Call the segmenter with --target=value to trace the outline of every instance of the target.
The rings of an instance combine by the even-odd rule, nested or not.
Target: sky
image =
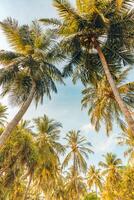
[[[27,112],[24,117],[26,119],[30,119],[47,114],[51,118],[53,118],[58,121],[62,123],[63,127],[61,133],[61,137],[64,138],[67,132],[73,129],[77,130],[81,130],[81,134],[87,138],[87,139],[93,146],[92,148],[95,153],[93,155],[89,155],[88,165],[93,164],[97,165],[100,160],[102,160],[102,155],[108,152],[112,152],[117,153],[118,157],[122,158],[125,163],[127,160],[123,155],[125,148],[117,145],[116,136],[122,132],[117,128],[116,124],[114,125],[114,129],[110,137],[107,137],[104,127],[102,127],[99,133],[95,132],[93,127],[91,124],[86,110],[81,110],[81,99],[82,95],[81,94],[82,86],[79,82],[76,86],[72,84],[71,80],[65,80],[66,85],[58,85],[58,94],[53,94],[51,102],[45,95],[43,105],[39,105],[36,109],[34,104],[32,104]],[[33,20],[48,17],[54,17],[58,15],[52,5],[52,0],[0,0],[0,21],[8,17],[16,18],[20,24],[30,24]],[[8,106],[9,119],[13,118],[13,117],[18,110],[18,107],[14,108],[10,103],[8,99],[4,98],[5,99],[0,99],[0,102]],[[0,30],[0,49],[8,49],[10,48],[4,36]],[[129,76],[129,80],[132,79],[133,73]],[[74,4],[74,0],[69,1]],[[64,140],[61,141],[64,143]],[[61,63],[61,67],[63,67]]]

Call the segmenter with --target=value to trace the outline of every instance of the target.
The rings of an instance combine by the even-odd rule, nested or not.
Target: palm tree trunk
[[[116,100],[119,105],[119,106],[121,110],[124,115],[129,127],[131,129],[133,136],[134,134],[134,120],[131,115],[131,114],[128,109],[126,105],[121,98],[121,97],[114,81],[110,72],[106,59],[104,55],[98,42],[96,40],[95,42],[95,47],[97,51],[101,61],[103,68],[105,72],[105,74],[110,85]]]
[[[24,102],[22,106],[18,112],[15,116],[7,126],[4,131],[0,137],[0,148],[4,145],[6,141],[11,134],[11,133],[13,130],[17,125],[22,118],[25,113],[30,105],[33,99],[35,92],[35,84],[33,84],[31,91],[26,101]]]
[[[76,160],[76,156],[74,151],[73,167],[73,176],[77,177],[76,176],[77,171]],[[75,198],[73,198],[79,200],[79,196],[78,191],[76,180],[75,179],[75,183],[74,181],[76,191]]]
[[[24,196],[23,200],[26,200],[27,199],[27,195],[29,190],[32,179],[32,175],[31,173],[29,179],[28,183]]]
[[[96,197],[98,197],[98,192],[96,184],[95,183],[95,187]]]

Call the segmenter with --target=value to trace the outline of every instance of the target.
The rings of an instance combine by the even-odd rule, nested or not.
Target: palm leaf
[[[61,21],[55,18],[45,18],[38,20],[44,24],[44,25],[48,25],[61,26],[62,25]]]
[[[54,6],[57,10],[59,14],[59,16],[63,19],[67,21],[71,18],[73,19],[77,19],[80,18],[76,12],[72,7],[68,1],[66,0],[53,0],[53,4]]]
[[[0,63],[5,66],[6,66],[13,62],[13,60],[19,57],[19,54],[9,51],[5,51],[3,50],[1,51],[0,52]]]
[[[8,18],[2,22],[0,22],[0,25],[10,44],[16,51],[17,52],[21,53],[25,53],[27,50],[31,50],[31,47],[28,41],[26,41],[23,39],[21,34],[20,31],[18,24],[19,23],[15,20],[10,18]]]

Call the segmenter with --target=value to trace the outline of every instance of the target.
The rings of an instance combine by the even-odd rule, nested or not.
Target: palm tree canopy
[[[126,127],[128,126],[124,125],[126,124],[122,124],[122,130],[123,130],[122,134],[118,137],[117,138],[118,144],[122,146],[126,145],[127,147],[127,149],[124,153],[125,156],[129,156],[129,161],[130,165],[132,161],[133,163],[134,158],[134,137],[130,129]]]
[[[28,196],[36,195],[43,192],[44,194],[49,193],[50,195],[50,200],[56,189],[59,182],[61,178],[60,171],[60,165],[59,154],[64,153],[65,147],[59,142],[60,136],[60,132],[61,124],[52,119],[49,119],[45,114],[44,116],[33,120],[35,126],[31,126],[29,121],[22,120],[14,130],[9,140],[6,141],[6,145],[0,150],[0,174],[1,176],[0,181],[3,181],[4,188],[4,192],[7,191],[10,196],[16,198],[17,193],[22,197],[25,192],[26,188],[26,183],[28,182],[28,178],[31,177],[32,179],[30,190],[28,192]],[[19,189],[23,190],[19,193]],[[3,132],[2,128],[0,131]],[[44,126],[46,128],[41,128]],[[18,183],[18,188],[16,187]]]
[[[86,81],[87,82],[93,78],[92,76],[94,72],[101,74],[105,74],[114,94],[115,98],[121,109],[124,115],[126,120],[134,133],[134,121],[126,105],[121,98],[118,90],[114,81],[115,75],[114,73],[116,70],[121,71],[122,67],[127,65],[133,64],[134,62],[133,46],[134,42],[134,9],[132,9],[132,0],[118,1],[123,6],[117,11],[116,1],[108,1],[106,0],[102,1],[98,0],[90,1],[91,0],[86,1],[78,0],[74,8],[68,0],[53,0],[53,4],[57,11],[61,20],[60,22],[52,18],[52,24],[50,19],[43,19],[41,20],[44,24],[55,25],[53,30],[60,38],[60,46],[63,51],[63,53],[67,55],[68,64],[64,67],[63,74],[65,77],[73,74],[73,80],[75,81],[80,78],[83,84],[86,85]]]
[[[87,182],[90,189],[91,189],[91,187],[95,185],[95,187],[98,187],[101,191],[102,187],[102,176],[100,172],[100,169],[96,169],[94,165],[91,165],[88,171],[87,178]]]
[[[80,131],[71,130],[68,134],[67,133],[65,140],[66,138],[67,144],[66,146],[69,150],[69,152],[65,158],[63,163],[63,167],[66,167],[69,163],[70,160],[73,159],[73,163],[74,169],[75,172],[80,170],[85,171],[86,171],[87,167],[87,164],[85,158],[88,159],[89,155],[88,154],[94,152],[89,148],[92,146],[91,143],[87,142],[86,138],[80,135]]]
[[[76,6],[74,9],[71,5],[68,0],[53,0],[53,4],[55,8],[56,8],[61,19],[61,21],[57,19],[40,19],[46,25],[54,25],[54,30],[56,33],[56,28],[59,36],[61,36],[61,40],[60,44],[63,50],[63,52],[67,54],[69,59],[68,63],[64,69],[64,75],[67,76],[73,73],[75,77],[81,74],[82,68],[85,73],[84,78],[88,75],[88,79],[92,77],[92,72],[98,70],[102,73],[102,65],[99,58],[94,49],[94,38],[97,39],[100,44],[105,55],[106,59],[110,65],[110,70],[117,67],[122,66],[121,64],[133,63],[133,58],[132,58],[130,49],[133,48],[134,18],[133,9],[131,9],[131,0],[118,1],[119,8],[122,3],[122,8],[117,12],[115,1],[102,1],[94,0],[96,1],[85,0],[87,1],[80,0],[76,1]],[[73,70],[75,66],[75,70]]]
[[[42,145],[42,141],[44,144],[44,149],[45,147],[45,143],[51,148],[55,151],[56,151],[56,155],[58,153],[64,153],[65,149],[63,145],[59,142],[61,129],[62,127],[61,123],[57,122],[53,119],[48,118],[45,114],[43,117],[41,117],[34,119],[34,122],[37,133],[34,135],[37,136],[37,140],[40,145]]]
[[[103,174],[107,174],[108,175],[112,174],[114,175],[121,166],[122,164],[122,160],[118,158],[117,158],[116,154],[110,153],[106,153],[108,154],[104,155],[105,160],[104,162],[102,161],[99,162],[99,166],[103,168],[104,170],[103,169]]]
[[[37,185],[36,189],[39,188],[51,199],[53,195],[57,195],[54,192],[58,186],[59,181],[61,180],[60,173],[60,162],[59,155],[64,154],[65,148],[60,142],[60,134],[62,125],[58,122],[57,122],[53,119],[48,118],[45,114],[43,117],[39,117],[33,120],[35,129],[34,135],[36,142],[36,144],[39,150],[39,164],[38,168],[35,173],[35,182],[34,180],[35,185]]]
[[[59,52],[56,51],[56,45],[53,41],[54,41],[54,37],[50,34],[46,33],[44,35],[43,31],[37,22],[33,22],[31,26],[26,25],[20,26],[16,20],[9,18],[0,23],[0,26],[6,36],[9,43],[13,50],[14,51],[6,51],[4,50],[0,51],[0,64],[3,66],[0,70],[0,84],[2,87],[2,94],[3,96],[9,93],[13,103],[20,103],[24,102],[27,98],[31,89],[33,83],[34,81],[36,89],[35,96],[36,104],[40,101],[42,102],[44,94],[46,94],[51,98],[50,91],[57,92],[55,81],[63,82],[60,71],[56,68],[54,64],[62,57]]]
[[[1,149],[0,154],[0,171],[2,176],[3,182],[4,187],[8,189],[9,188],[13,186],[17,180],[23,173],[23,176],[31,174],[35,169],[37,165],[39,159],[38,158],[38,149],[35,145],[32,136],[25,127],[20,125],[21,126],[16,127],[16,128],[10,138],[10,140],[7,140],[6,145]],[[7,157],[6,158],[6,159],[3,158]]]
[[[81,102],[82,104],[83,109],[84,108],[88,107],[88,113],[90,117],[91,121],[91,122],[95,128],[96,131],[99,131],[102,122],[104,122],[106,129],[107,134],[109,134],[112,130],[113,124],[113,120],[117,120],[116,121],[121,127],[122,123],[122,117],[121,119],[122,114],[121,110],[118,104],[117,103],[114,95],[111,88],[108,83],[106,77],[100,77],[95,74],[94,77],[94,81],[90,82],[88,86],[82,91],[83,97]],[[125,69],[127,70],[122,71],[122,73],[116,73],[115,75],[116,79],[115,79],[118,90],[123,100],[129,108],[132,111],[134,107],[134,82],[125,83],[126,78],[129,71],[129,69]]]

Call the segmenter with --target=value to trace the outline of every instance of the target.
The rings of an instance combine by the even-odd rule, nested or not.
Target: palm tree
[[[103,161],[101,161],[99,162],[99,166],[103,168],[103,174],[109,176],[107,177],[112,177],[118,173],[118,171],[121,167],[122,163],[121,159],[117,158],[116,154],[110,153],[108,153],[102,157],[106,158],[105,159],[104,163]]]
[[[39,149],[39,160],[40,160],[38,168],[36,171],[35,180],[36,185],[37,189],[41,188],[41,189],[45,194],[45,198],[47,199],[51,199],[53,194],[54,189],[57,188],[57,183],[59,179],[60,175],[60,164],[59,155],[64,153],[65,149],[63,145],[59,142],[60,136],[60,129],[62,126],[61,124],[52,119],[50,119],[45,115],[42,117],[40,117],[36,119],[34,119],[34,124],[36,129],[35,136],[36,141],[38,149]]]
[[[38,148],[36,147],[35,143],[31,134],[31,132],[29,133],[27,128],[25,129],[27,122],[19,124],[14,130],[12,135],[11,136],[10,140],[7,141],[5,147],[1,148],[0,155],[0,167],[1,179],[2,177],[4,187],[6,192],[12,200],[12,197],[20,199],[19,198],[19,193],[20,191],[21,198],[21,200],[23,196],[25,200],[27,195],[28,194],[30,185],[36,168],[38,165],[39,161],[38,156],[39,156],[38,152]],[[19,185],[22,189],[23,186],[23,190],[19,191],[20,190]],[[28,181],[28,177],[29,179],[31,181]],[[26,185],[27,182],[27,187]]]
[[[45,114],[43,117],[41,117],[34,119],[34,123],[36,130],[36,134],[35,134],[38,145],[38,147],[42,147],[41,146],[46,149],[47,145],[51,152],[53,152],[54,150],[55,154],[60,154],[64,153],[65,149],[63,145],[59,142],[61,129],[62,127],[61,123],[57,122],[53,119],[48,118]]]
[[[87,166],[87,164],[85,158],[88,159],[89,156],[88,153],[93,153],[93,151],[89,148],[92,146],[91,143],[87,142],[86,138],[80,135],[80,131],[71,130],[68,134],[67,133],[65,140],[66,138],[67,143],[66,147],[69,149],[69,153],[66,156],[63,162],[62,166],[63,168],[67,166],[72,159],[73,165],[74,173],[78,173],[80,171],[86,172]]]
[[[118,140],[118,144],[122,146],[125,145],[129,148],[124,152],[125,157],[126,156],[129,156],[129,163],[132,164],[133,164],[134,158],[134,137],[132,133],[131,134],[131,130],[126,127],[124,123],[122,127],[123,130],[122,135],[117,138]]]
[[[96,196],[97,194],[97,189],[98,187],[100,191],[102,188],[102,175],[100,173],[100,169],[96,169],[94,165],[91,165],[88,171],[87,180],[88,185],[91,190],[92,185],[93,186],[95,186],[96,192]]]
[[[14,197],[15,200],[18,193],[18,200],[20,195],[23,200],[29,198],[33,199],[30,195],[34,194],[35,198],[39,196],[44,193],[46,198],[51,199],[52,195],[57,195],[53,193],[58,189],[58,184],[60,181],[61,175],[59,155],[64,152],[65,149],[63,145],[60,144],[59,140],[61,124],[52,119],[50,119],[45,115],[34,120],[34,125],[36,126],[31,127],[29,121],[21,121],[14,130],[11,136],[10,140],[7,140],[3,148],[0,149],[0,174],[1,176],[0,181],[3,180],[4,190],[9,194],[10,198]],[[19,189],[23,189],[23,191],[19,191]],[[18,188],[16,187],[18,183]]]
[[[101,122],[104,122],[106,129],[107,135],[113,128],[113,120],[117,120],[115,121],[120,125],[122,125],[122,112],[118,104],[117,103],[114,95],[111,88],[110,89],[109,84],[107,81],[106,77],[98,77],[96,74],[94,77],[94,81],[91,82],[82,92],[83,96],[82,103],[83,108],[88,107],[88,113],[91,118],[91,122],[98,132],[101,126]],[[124,83],[125,81],[125,77],[126,77],[129,70],[127,70],[129,69],[125,70],[121,73],[116,73],[116,85],[120,94],[121,97],[130,110],[134,107],[134,82]]]
[[[86,158],[87,160],[89,156],[88,153],[92,153],[94,152],[90,149],[91,145],[89,142],[87,142],[86,138],[81,136],[79,131],[71,130],[66,136],[67,145],[66,146],[69,151],[64,160],[62,166],[62,168],[64,168],[71,162],[73,163],[71,168],[70,169],[70,173],[68,174],[66,186],[67,194],[69,194],[69,197],[67,198],[75,200],[76,199],[80,199],[80,191],[83,193],[85,191],[84,182],[82,181],[82,177],[78,174],[81,172],[86,172],[87,168],[87,163],[85,159]]]
[[[22,107],[20,109],[18,112],[8,125],[3,133],[0,137],[0,146],[4,145],[4,143],[18,123],[20,121],[30,105],[33,99],[35,100],[36,104],[43,101],[43,96],[46,95],[51,98],[50,91],[57,92],[55,81],[59,81],[62,82],[61,74],[59,70],[53,64],[60,59],[59,52],[56,51],[55,45],[52,44],[53,38],[52,34],[43,34],[41,29],[37,22],[33,22],[32,27],[26,26],[28,25],[19,26],[17,21],[10,18],[1,22],[0,21],[0,26],[7,38],[10,44],[14,51],[0,51],[0,64],[3,66],[0,70],[0,84],[2,87],[3,92],[3,96],[9,94],[12,102]]]
[[[134,39],[133,35],[134,31],[134,18],[131,0],[117,1],[119,6],[122,4],[122,8],[117,12],[115,1],[111,1],[103,0],[105,1],[80,0],[76,0],[76,8],[73,8],[70,3],[66,0],[53,0],[53,4],[56,8],[61,19],[61,21],[54,19],[42,19],[41,21],[45,24],[51,24],[56,26],[57,32],[60,37],[61,35],[61,46],[64,52],[69,57],[70,55],[69,63],[64,69],[64,75],[67,76],[73,73],[74,65],[78,75],[82,67],[86,68],[84,78],[91,78],[93,71],[95,71],[97,65],[99,70],[102,74],[102,67],[107,79],[107,80],[112,90],[116,100],[120,108],[124,115],[129,126],[134,134],[134,121],[126,105],[123,101],[116,86],[112,72],[112,69],[118,66],[122,67],[123,66],[134,61],[130,59],[130,55],[133,50],[133,43]]]
[[[102,196],[103,194],[105,198],[106,196],[106,199],[116,199],[117,195],[115,192],[117,190],[115,189],[116,183],[121,181],[121,178],[120,171],[122,167],[122,163],[121,159],[117,158],[116,154],[110,153],[106,153],[108,154],[104,155],[105,161],[103,161],[99,162],[100,167],[102,167],[102,175],[103,175],[107,176],[105,177],[105,181],[103,187]]]

